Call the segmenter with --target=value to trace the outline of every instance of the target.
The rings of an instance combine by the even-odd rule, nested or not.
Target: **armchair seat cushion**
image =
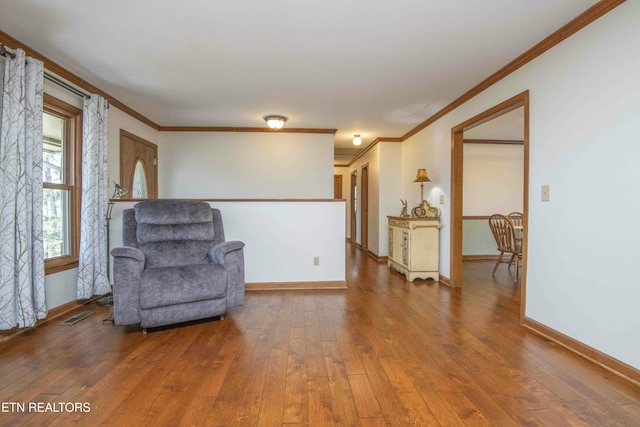
[[[226,298],[227,276],[224,266],[216,264],[196,264],[194,265],[151,268],[143,270],[140,281],[140,308],[148,309],[211,299]]]

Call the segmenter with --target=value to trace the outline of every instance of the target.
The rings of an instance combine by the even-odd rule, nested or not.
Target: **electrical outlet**
[[[550,201],[550,185],[542,185],[541,190],[541,199],[543,202],[546,201]]]
[[[313,261],[313,265],[315,266],[319,266],[319,256],[314,256]]]

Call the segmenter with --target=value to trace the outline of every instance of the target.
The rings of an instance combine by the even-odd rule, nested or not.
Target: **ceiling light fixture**
[[[268,115],[263,117],[269,127],[274,130],[278,130],[282,128],[288,119],[287,117],[280,115]]]
[[[353,143],[356,147],[357,146],[361,145],[362,141],[360,134],[354,134]]]

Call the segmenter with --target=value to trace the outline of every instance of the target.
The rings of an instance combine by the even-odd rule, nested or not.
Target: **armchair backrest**
[[[137,247],[145,254],[146,260],[145,268],[198,264],[208,262],[208,251],[216,244],[224,241],[224,234],[221,216],[219,210],[211,208],[208,203],[202,202],[175,200],[154,200],[137,203],[133,209],[125,210],[123,214],[123,245]]]

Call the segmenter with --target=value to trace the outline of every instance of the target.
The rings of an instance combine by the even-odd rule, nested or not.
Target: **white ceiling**
[[[400,137],[598,1],[594,0],[401,0],[388,1],[324,0],[243,0],[219,2],[196,0],[163,0],[145,1],[123,0],[0,0],[0,29],[160,125],[262,127],[264,114],[273,113],[289,116],[288,128],[336,128],[336,148],[349,148],[354,133],[362,134],[363,149],[377,137]]]

